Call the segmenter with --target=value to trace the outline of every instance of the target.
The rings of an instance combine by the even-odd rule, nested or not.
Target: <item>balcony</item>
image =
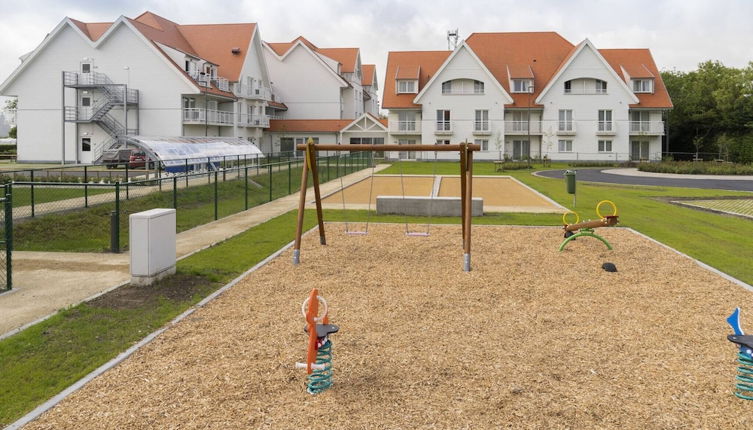
[[[435,124],[435,135],[452,135],[453,133],[452,126],[452,122],[450,121],[436,121]]]
[[[530,134],[539,135],[541,134],[541,122],[538,120],[531,120],[530,122],[527,120],[517,120],[515,121],[505,121],[505,134],[510,135],[526,135]]]
[[[630,131],[630,135],[652,135],[659,136],[664,135],[664,121],[629,121]]]
[[[576,130],[575,123],[571,121],[559,121],[558,124],[557,135],[576,135]]]
[[[269,127],[270,116],[266,115],[262,115],[254,114],[255,115],[239,114],[238,117],[238,125],[246,127]]]
[[[606,89],[602,88],[573,88],[569,89],[565,88],[564,94],[571,95],[604,95],[608,94]]]
[[[413,121],[398,121],[389,123],[390,133],[395,134],[402,134],[406,135],[417,134],[415,135],[421,134],[421,121],[411,120]]]
[[[98,72],[84,73],[68,71],[63,71],[63,80],[64,86],[75,87],[100,86],[105,85],[112,85],[113,83],[108,76],[103,73]]]
[[[607,136],[616,135],[616,123],[612,121],[598,121],[597,126],[596,135],[603,136]]]
[[[244,98],[248,99],[261,100],[272,100],[272,92],[270,88],[266,87],[250,87],[246,85],[236,84],[233,92],[235,96]]]
[[[234,116],[233,112],[213,110],[208,110],[200,108],[183,108],[183,124],[198,124],[219,125],[234,126],[233,116]]]
[[[474,136],[479,135],[490,135],[491,133],[491,129],[490,122],[488,121],[474,121],[474,125],[472,133]]]
[[[230,91],[230,87],[229,82],[226,78],[219,77],[215,77],[211,79],[211,83],[212,83],[219,89],[226,92]]]

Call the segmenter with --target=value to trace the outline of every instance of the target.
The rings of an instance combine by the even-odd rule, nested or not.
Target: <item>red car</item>
[[[146,164],[146,154],[143,152],[135,152],[130,155],[129,162],[129,168],[144,168]],[[152,169],[155,167],[154,161],[150,160],[149,164],[149,168]]]

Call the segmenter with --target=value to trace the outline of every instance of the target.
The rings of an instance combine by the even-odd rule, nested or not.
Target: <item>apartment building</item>
[[[193,25],[181,25],[148,11],[133,19],[122,16],[113,22],[89,23],[65,17],[36,49],[21,58],[21,64],[0,86],[0,95],[17,97],[18,159],[23,162],[49,162],[88,163],[96,160],[103,150],[127,135],[166,136],[220,136],[241,137],[255,143],[261,140],[263,129],[269,126],[269,114],[285,110],[285,104],[273,99],[258,25],[253,23]]]
[[[389,142],[399,144],[447,144],[468,141],[483,146],[478,158],[485,159],[538,157],[545,156],[557,160],[660,160],[665,131],[664,116],[672,104],[650,51],[646,49],[598,49],[587,39],[575,46],[555,32],[524,32],[520,33],[474,33],[453,51],[389,52],[382,106],[389,111]],[[400,153],[409,158],[416,154]],[[453,157],[448,152],[439,157]]]

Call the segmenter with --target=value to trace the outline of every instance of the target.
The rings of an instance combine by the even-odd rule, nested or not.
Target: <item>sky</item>
[[[728,66],[743,67],[753,60],[753,0],[635,0],[629,1],[595,0],[464,0],[312,0],[308,1],[250,0],[0,0],[0,81],[4,81],[19,64],[18,57],[34,49],[53,28],[66,16],[87,22],[111,22],[121,15],[134,17],[147,10],[182,24],[253,22],[259,23],[262,39],[271,42],[284,42],[303,35],[320,47],[360,47],[363,64],[376,63],[381,89],[388,51],[447,49],[446,30],[458,29],[462,40],[474,32],[525,31],[556,31],[575,45],[587,37],[599,48],[650,48],[660,70],[693,70],[702,60],[718,60]]]

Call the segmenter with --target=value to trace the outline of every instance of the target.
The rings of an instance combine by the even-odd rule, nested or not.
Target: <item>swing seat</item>
[[[431,235],[430,234],[426,232],[408,232],[407,231],[406,236],[427,237]]]
[[[348,235],[366,235],[369,233],[366,231],[346,231],[345,233]]]

